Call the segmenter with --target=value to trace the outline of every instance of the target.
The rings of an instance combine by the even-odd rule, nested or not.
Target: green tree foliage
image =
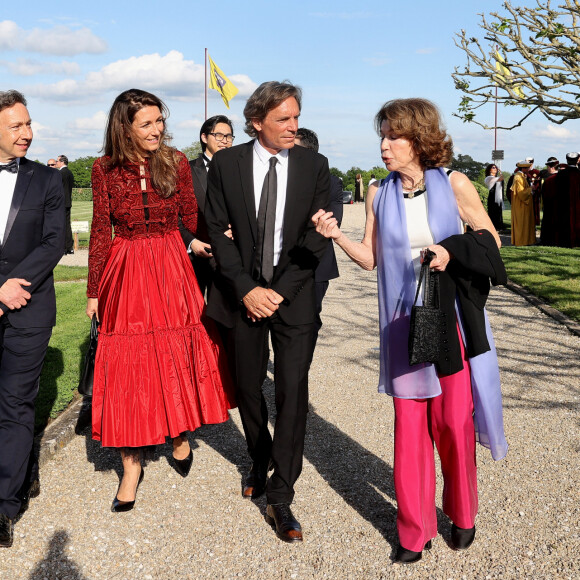
[[[186,156],[188,160],[193,160],[200,156],[202,152],[201,144],[199,141],[195,141],[189,146],[187,146],[181,149],[182,153]]]
[[[78,158],[75,161],[69,162],[68,166],[73,174],[76,188],[91,188],[91,173],[93,164],[97,157],[93,156]]]
[[[495,101],[496,87],[500,88],[497,98],[501,104],[523,106],[527,111],[515,125],[502,129],[512,129],[518,126],[535,111],[539,110],[550,122],[560,124],[569,119],[580,118],[580,68],[578,64],[580,53],[580,2],[576,0],[559,0],[556,4],[550,0],[542,1],[536,0],[534,7],[530,1],[526,7],[515,7],[508,1],[503,3],[504,13],[493,12],[487,17],[481,13],[482,40],[469,35],[463,30],[458,34],[455,43],[466,55],[467,61],[463,68],[457,67],[452,75],[456,88],[463,93],[457,116],[465,121],[476,123],[485,128],[491,128],[475,120],[476,110],[483,105]]]
[[[458,154],[457,157],[454,155],[450,164],[449,163],[449,168],[463,173],[473,181],[479,181],[479,177],[482,170],[485,171],[486,164],[481,162],[475,161],[471,156],[467,155]]]

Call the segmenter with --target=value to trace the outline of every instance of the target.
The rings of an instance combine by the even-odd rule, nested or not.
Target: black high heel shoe
[[[417,552],[406,549],[399,545],[393,561],[400,563],[413,563],[421,560],[422,556],[422,551]],[[424,546],[424,550],[430,550],[432,547],[432,543],[430,539]]]
[[[181,476],[185,478],[189,473],[192,465],[193,459],[193,453],[190,447],[190,452],[188,456],[184,459],[180,460],[173,457],[175,464],[175,469]]]
[[[111,510],[113,512],[126,512],[132,510],[135,504],[135,500],[131,501],[122,501],[117,498],[118,491],[112,503]],[[144,469],[142,466],[137,486],[135,493],[136,494],[139,487],[144,477]],[[118,488],[120,488],[120,483]]]
[[[473,542],[475,537],[475,527],[467,529],[461,528],[452,523],[451,536],[451,546],[453,550],[463,550],[469,548]]]

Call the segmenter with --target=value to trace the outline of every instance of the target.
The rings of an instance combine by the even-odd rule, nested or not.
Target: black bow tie
[[[16,159],[15,159],[8,163],[9,164],[0,165],[0,172],[4,170],[14,174],[18,172],[18,163]]]

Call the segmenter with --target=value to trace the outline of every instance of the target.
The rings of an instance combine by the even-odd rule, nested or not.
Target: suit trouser
[[[21,329],[12,327],[6,319],[0,318],[0,512],[11,518],[16,516],[20,507],[20,500],[18,494],[26,477],[29,458],[33,446],[35,410],[34,404],[38,389],[38,381],[53,328],[37,328]]]
[[[395,489],[398,506],[397,525],[400,545],[408,550],[421,551],[426,543],[437,535],[437,520],[435,502],[435,468],[433,442],[437,446],[444,481],[443,498],[443,512],[458,526],[465,529],[473,527],[478,506],[474,417],[469,362],[465,360],[463,370],[452,375],[440,377],[442,395],[427,399],[409,399],[393,398],[395,410],[395,445],[394,468]],[[460,337],[460,342],[463,356],[463,345]]]
[[[64,251],[67,252],[73,251],[74,247],[74,241],[71,226],[71,207],[67,207],[65,210],[65,246]]]
[[[301,472],[308,405],[308,373],[312,355],[314,331],[314,324],[296,325],[287,325],[275,314],[268,320],[253,323],[243,314],[237,321],[233,331],[236,372],[236,397],[248,446],[248,450],[253,462],[265,464],[271,459],[274,467],[274,472],[268,482],[266,491],[268,504],[291,503],[294,495],[293,487]],[[274,353],[274,369],[276,420],[273,440],[269,432],[267,407],[262,391],[262,385],[266,377],[269,354],[268,337],[270,335]]]

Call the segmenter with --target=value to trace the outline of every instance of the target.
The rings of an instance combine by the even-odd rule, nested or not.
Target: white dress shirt
[[[2,243],[4,243],[4,237],[9,213],[15,188],[18,173],[11,173],[7,171],[2,171],[0,174],[0,231]],[[16,160],[19,168],[20,159],[18,157]]]
[[[288,175],[288,161],[289,149],[282,149],[279,153],[275,155],[278,161],[276,165],[277,182],[276,213],[274,239],[274,257],[273,264],[277,267],[282,247],[283,237],[284,214],[286,199],[286,195]],[[273,155],[266,150],[257,139],[254,141],[253,162],[254,196],[255,196],[256,219],[258,217],[261,195],[264,181],[269,169],[269,160]]]

